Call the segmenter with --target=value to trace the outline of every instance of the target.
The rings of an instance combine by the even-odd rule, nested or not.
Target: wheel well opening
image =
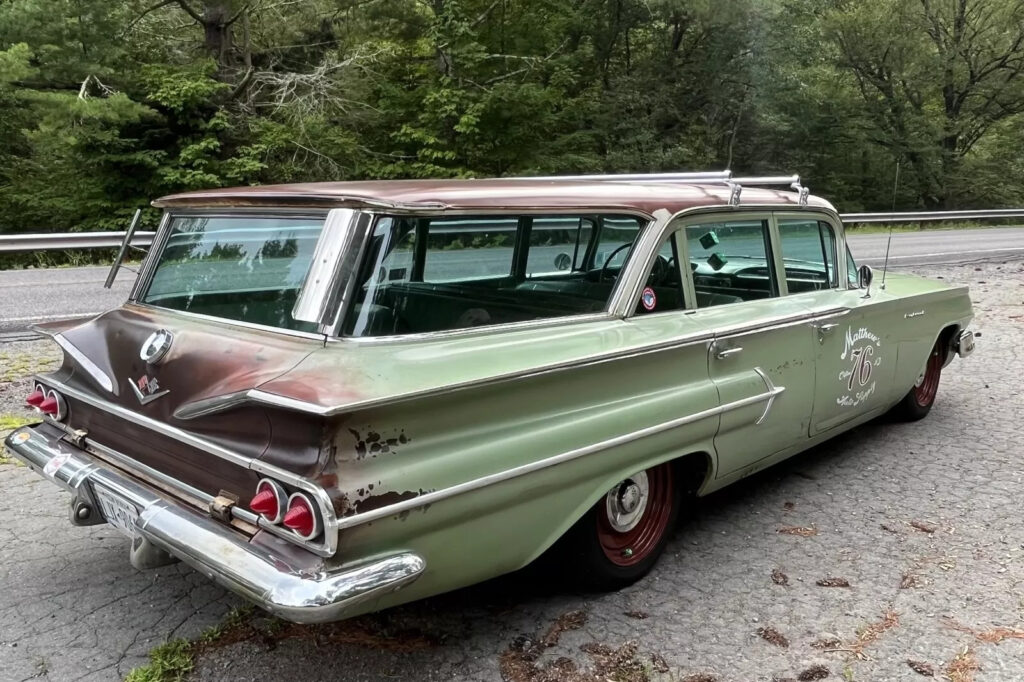
[[[710,455],[704,452],[696,452],[681,457],[673,461],[673,472],[680,483],[684,498],[695,498],[712,474],[712,461]]]

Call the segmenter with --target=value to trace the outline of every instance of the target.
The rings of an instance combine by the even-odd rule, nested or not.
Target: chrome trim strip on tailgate
[[[58,439],[51,440],[34,428],[23,427],[11,433],[5,441],[8,450],[34,470],[72,493],[91,497],[91,486],[99,484],[138,508],[140,514],[134,524],[134,532],[227,588],[273,613],[294,622],[307,623],[328,622],[345,617],[361,605],[401,588],[417,579],[425,569],[425,560],[412,552],[403,552],[375,559],[337,571],[312,571],[291,565],[280,554],[247,542],[245,536],[185,506],[166,499],[122,474],[97,463],[83,451]]]

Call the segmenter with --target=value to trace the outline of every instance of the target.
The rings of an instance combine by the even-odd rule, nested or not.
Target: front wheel
[[[924,369],[915,384],[901,402],[892,409],[892,416],[905,421],[916,421],[925,417],[930,411],[935,400],[937,393],[944,361],[942,340],[940,339],[933,348],[929,356]]]
[[[631,584],[649,572],[666,546],[676,522],[681,504],[682,495],[671,463],[665,463],[630,476],[616,485],[572,527],[563,540],[563,566],[574,580],[580,581],[588,588],[600,590],[614,590]]]

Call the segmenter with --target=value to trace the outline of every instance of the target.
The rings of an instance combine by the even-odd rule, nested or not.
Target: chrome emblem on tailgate
[[[168,389],[161,390],[157,380],[144,374],[139,380],[131,380],[131,386],[141,404],[145,405],[169,393]]]

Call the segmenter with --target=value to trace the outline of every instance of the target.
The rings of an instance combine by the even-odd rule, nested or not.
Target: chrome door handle
[[[830,333],[840,326],[838,323],[827,323],[816,326],[820,334],[826,334]]]
[[[741,353],[744,349],[741,347],[735,347],[720,351],[716,353],[716,359],[722,360],[734,355]]]

